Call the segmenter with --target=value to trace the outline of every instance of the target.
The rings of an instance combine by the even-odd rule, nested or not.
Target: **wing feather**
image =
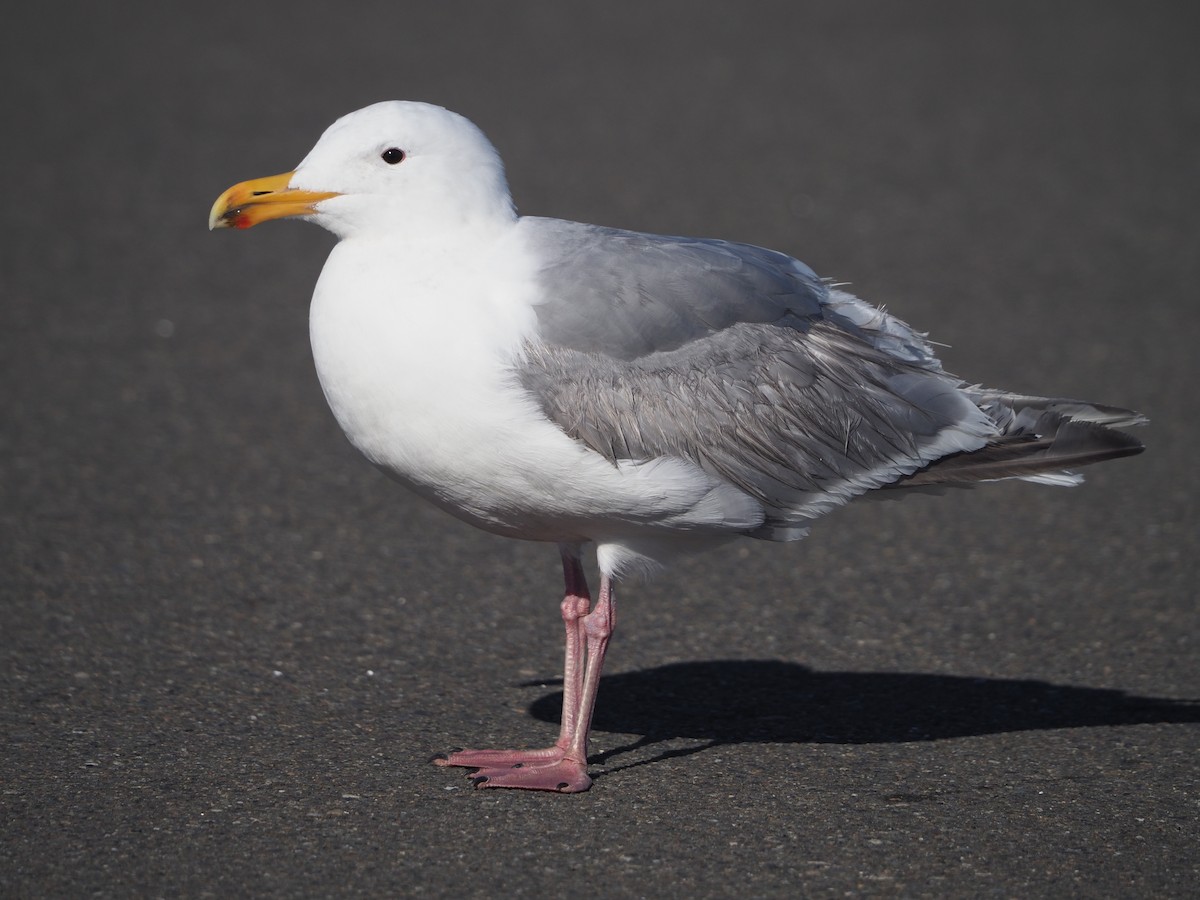
[[[803,536],[806,522],[865,491],[886,486],[957,484],[1008,477],[1070,483],[1072,476],[1054,474],[1065,466],[1135,453],[1142,445],[1111,427],[1144,421],[1128,410],[972,388],[944,372],[924,336],[882,310],[825,284],[807,266],[783,254],[742,244],[641,234],[547,219],[522,219],[522,228],[539,267],[538,332],[513,366],[518,380],[565,433],[613,462],[676,457],[690,461],[755,498],[765,510],[765,523],[750,535],[784,541]]]

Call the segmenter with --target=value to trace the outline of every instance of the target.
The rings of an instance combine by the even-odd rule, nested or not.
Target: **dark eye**
[[[395,165],[401,162],[405,159],[405,152],[398,148],[393,147],[387,149],[382,152],[381,157],[384,161],[390,165]]]

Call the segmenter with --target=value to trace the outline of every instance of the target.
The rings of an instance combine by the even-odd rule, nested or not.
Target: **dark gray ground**
[[[1198,888],[1197,447],[1200,71],[1190,4],[638,3],[636,15],[611,4],[411,3],[139,4],[7,16],[4,35],[0,495],[2,714],[0,893],[6,896],[761,896],[1194,896]],[[733,546],[648,585],[628,585],[596,719],[593,791],[575,797],[474,791],[460,774],[427,765],[430,754],[464,742],[534,744],[554,733],[560,665],[556,552],[480,534],[415,500],[354,455],[327,412],[308,359],[306,301],[332,239],[313,228],[274,224],[243,234],[205,232],[208,205],[231,182],[291,168],[336,115],[391,96],[440,102],[477,120],[504,153],[522,210],[642,229],[733,238],[789,251],[945,341],[949,368],[988,385],[1131,405],[1152,416],[1146,455],[1093,469],[1077,491],[1019,485],[855,507],[831,517],[801,546]]]

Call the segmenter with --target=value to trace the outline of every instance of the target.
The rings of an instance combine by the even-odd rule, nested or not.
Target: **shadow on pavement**
[[[603,677],[593,725],[594,730],[645,735],[633,745],[614,749],[593,758],[593,763],[636,748],[680,737],[706,739],[704,746],[666,753],[662,758],[693,753],[717,745],[755,742],[864,744],[912,742],[1016,731],[1143,724],[1200,722],[1200,702],[1136,696],[1117,690],[1059,685],[1037,680],[1012,680],[911,673],[819,672],[798,664],[767,660],[726,660],[683,663]],[[558,691],[538,699],[530,706],[531,715],[543,721],[558,722],[562,695]]]

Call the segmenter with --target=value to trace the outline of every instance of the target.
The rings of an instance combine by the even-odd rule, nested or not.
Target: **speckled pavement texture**
[[[1200,886],[1197,610],[1200,285],[1200,68],[1188,3],[665,3],[353,3],[155,4],[136,2],[11,12],[5,28],[0,269],[0,895],[7,897],[797,897],[1189,897]],[[555,733],[560,663],[556,551],[478,533],[408,495],[355,455],[325,408],[307,350],[306,301],[332,239],[315,228],[279,224],[240,234],[205,232],[208,205],[231,182],[290,169],[335,116],[387,97],[432,100],[471,116],[501,148],[521,210],[652,231],[724,237],[784,249],[932,334],[951,370],[989,385],[1129,405],[1150,415],[1146,455],[1094,468],[1079,490],[1015,485],[852,507],[830,517],[801,545],[740,544],[625,590],[597,713],[591,792],[576,796],[474,791],[461,774],[427,765],[430,755],[464,743],[536,745]]]

